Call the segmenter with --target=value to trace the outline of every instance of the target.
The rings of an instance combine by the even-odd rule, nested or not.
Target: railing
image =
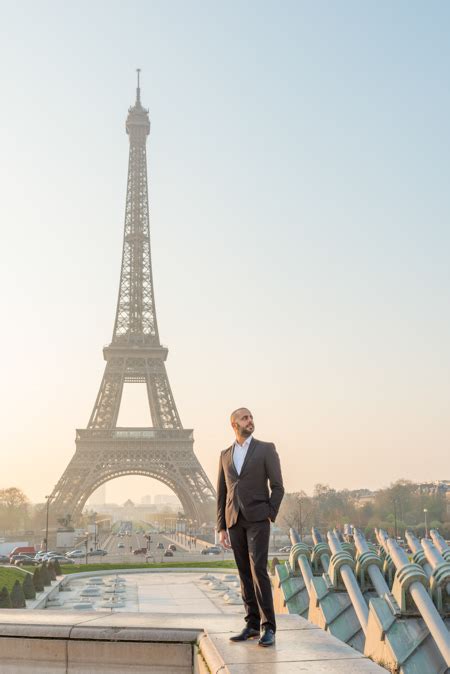
[[[77,429],[76,434],[76,440],[91,441],[137,440],[157,440],[162,442],[171,441],[175,441],[184,442],[193,440],[193,429],[166,429],[144,428],[117,428],[115,429]]]
[[[442,619],[432,601],[428,593],[426,585],[418,575],[412,576],[414,570],[410,567],[417,566],[410,563],[406,554],[393,539],[388,539],[387,543],[391,557],[397,569],[398,578],[400,583],[404,583],[420,613],[448,667],[450,667],[450,638],[449,633]]]
[[[347,526],[344,540],[340,540],[337,530],[327,532],[329,548],[317,528],[312,529],[313,546],[309,547],[294,530],[290,530],[291,548],[289,562],[276,566],[275,573],[279,583],[274,588],[277,605],[287,612],[301,615],[392,671],[402,674],[441,674],[450,670],[450,637],[448,629],[450,614],[450,548],[438,532],[431,530],[432,541],[427,539],[418,540],[411,532],[407,532],[406,537],[413,554],[412,562],[397,542],[382,529],[374,530],[380,548],[367,541],[359,530]]]

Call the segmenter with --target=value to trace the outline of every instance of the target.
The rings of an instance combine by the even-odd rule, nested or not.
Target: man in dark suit
[[[254,426],[252,413],[247,408],[239,408],[232,413],[231,422],[236,438],[235,442],[221,453],[220,459],[217,492],[217,527],[220,543],[227,548],[232,547],[240,576],[242,596],[246,612],[246,625],[240,634],[231,637],[231,641],[243,641],[258,636],[261,647],[274,645],[276,626],[271,585],[267,570],[270,523],[275,521],[284,493],[283,483],[279,458],[273,443],[263,442],[253,438]]]

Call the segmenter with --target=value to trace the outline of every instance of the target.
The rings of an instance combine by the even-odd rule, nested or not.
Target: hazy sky
[[[288,490],[311,490],[318,481],[338,488],[379,487],[401,477],[417,480],[450,478],[450,320],[450,174],[449,3],[400,1],[283,2],[113,1],[41,2],[1,2],[0,52],[2,81],[0,186],[2,324],[1,431],[1,487],[19,485],[34,501],[50,492],[75,452],[75,428],[86,427],[103,373],[102,347],[111,341],[120,270],[128,149],[124,122],[135,95],[135,67],[142,68],[142,102],[149,108],[152,127],[148,145],[152,249],[157,313],[162,342],[169,347],[168,374],[184,426],[195,430],[195,452],[214,484],[219,451],[231,441],[228,414],[242,404],[254,411],[257,437],[277,442]],[[166,491],[162,486],[140,477],[107,484],[108,500]],[[121,423],[148,425],[135,389],[126,395]]]

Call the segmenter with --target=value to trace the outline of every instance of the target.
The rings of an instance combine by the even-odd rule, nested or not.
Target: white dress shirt
[[[233,462],[237,472],[239,476],[240,475],[242,468],[247,452],[250,443],[252,439],[252,435],[250,435],[241,446],[236,440],[233,447]]]

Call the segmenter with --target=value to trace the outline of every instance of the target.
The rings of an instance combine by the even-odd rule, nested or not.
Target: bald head
[[[241,413],[246,412],[249,414],[251,414],[248,408],[243,407],[239,408],[238,408],[232,412],[230,416],[230,420],[231,424],[239,417],[241,416]]]
[[[237,440],[241,445],[243,440],[251,435],[254,430],[254,423],[252,414],[248,408],[242,407],[233,411],[230,416],[230,421],[236,435]]]

